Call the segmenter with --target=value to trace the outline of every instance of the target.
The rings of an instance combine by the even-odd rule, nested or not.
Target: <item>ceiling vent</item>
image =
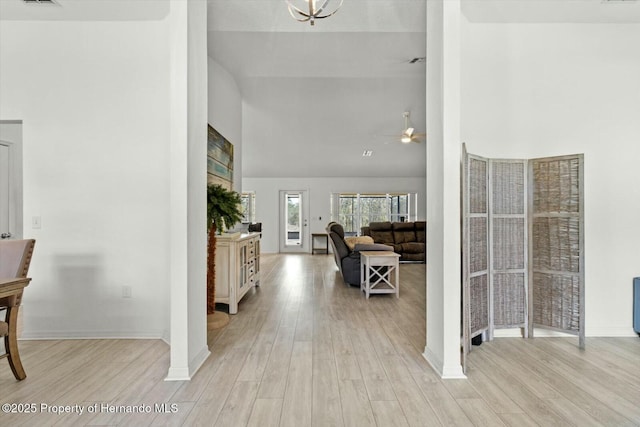
[[[56,4],[54,0],[24,0],[22,1],[26,4]]]

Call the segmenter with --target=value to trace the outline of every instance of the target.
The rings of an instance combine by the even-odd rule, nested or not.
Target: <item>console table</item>
[[[260,233],[253,232],[251,233],[230,233],[217,236],[216,255],[216,272],[215,276],[216,290],[216,302],[229,304],[229,314],[236,314],[238,310],[238,304],[244,295],[254,286],[259,286],[260,276]]]
[[[326,233],[312,233],[311,238],[312,244],[312,248],[311,253],[313,254],[318,250],[322,250],[325,254],[329,254],[329,249],[328,234]],[[316,248],[315,246],[315,242],[316,238],[319,238],[324,240],[325,245],[322,247]]]
[[[399,261],[400,255],[392,251],[360,251],[361,263],[360,268],[361,286],[361,290],[365,290],[367,300],[371,294],[395,293],[399,298]]]

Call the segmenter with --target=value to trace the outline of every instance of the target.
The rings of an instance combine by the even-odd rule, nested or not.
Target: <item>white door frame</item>
[[[309,227],[309,194],[308,190],[279,190],[279,206],[278,237],[279,253],[306,253],[310,252]],[[287,245],[284,233],[286,229],[286,212],[285,205],[286,201],[285,196],[292,193],[298,193],[302,199],[300,221],[302,226],[300,231],[301,245]]]
[[[0,120],[0,144],[4,146],[8,147],[9,157],[9,172],[8,176],[9,180],[8,209],[9,213],[8,230],[0,230],[0,234],[9,232],[11,235],[10,239],[19,239],[23,238],[23,193],[22,170],[23,166],[22,153],[22,120]],[[5,201],[0,201],[0,203],[5,203]]]

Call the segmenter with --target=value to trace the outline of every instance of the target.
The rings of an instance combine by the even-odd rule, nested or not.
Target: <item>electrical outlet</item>
[[[41,227],[41,217],[39,216],[33,216],[32,219],[32,229],[40,229]]]
[[[122,286],[122,297],[125,298],[131,298],[132,296],[132,290],[131,286]]]

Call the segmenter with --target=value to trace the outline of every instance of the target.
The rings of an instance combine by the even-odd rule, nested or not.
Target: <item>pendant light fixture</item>
[[[316,19],[323,19],[335,14],[342,5],[344,0],[285,0],[287,3],[289,12],[293,18],[300,22],[309,22],[313,27]],[[339,1],[338,5],[331,12],[327,12],[327,8],[332,1],[335,3]],[[294,3],[300,4],[301,7],[296,6]],[[303,6],[305,2],[307,5]]]

